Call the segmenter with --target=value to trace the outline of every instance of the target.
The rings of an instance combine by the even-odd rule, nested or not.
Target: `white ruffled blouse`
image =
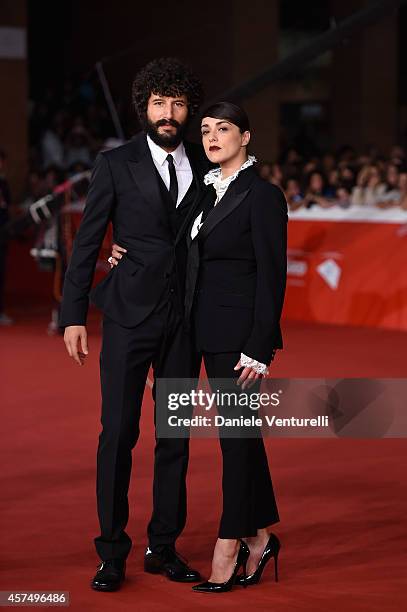
[[[248,158],[236,172],[222,180],[221,169],[217,168],[210,171],[205,175],[204,180],[205,185],[209,185],[212,184],[216,192],[217,197],[214,206],[217,205],[226,192],[229,186],[237,177],[241,171],[253,165],[257,160],[254,155],[249,155]],[[241,352],[240,362],[242,366],[252,368],[257,374],[268,375],[267,365],[249,357]],[[198,233],[203,224],[202,222],[203,210],[197,217],[196,217],[191,230],[191,238],[194,239]]]

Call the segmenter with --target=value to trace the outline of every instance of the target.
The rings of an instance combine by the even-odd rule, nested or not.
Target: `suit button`
[[[170,293],[174,293],[174,289],[172,287],[170,290]]]

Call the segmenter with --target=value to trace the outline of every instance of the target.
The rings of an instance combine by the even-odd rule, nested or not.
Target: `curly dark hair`
[[[184,95],[188,98],[189,117],[192,117],[197,111],[203,99],[203,90],[201,82],[188,66],[175,57],[165,57],[156,59],[148,63],[137,75],[132,85],[132,101],[140,119],[143,119],[147,110],[147,106],[148,100],[151,94],[174,97]]]

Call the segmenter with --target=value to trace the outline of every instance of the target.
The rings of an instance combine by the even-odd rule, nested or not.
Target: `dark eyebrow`
[[[231,124],[231,122],[227,120],[221,120],[216,123],[216,125],[221,125],[219,124],[226,123]],[[201,130],[204,127],[208,127],[208,124],[202,124],[201,126]]]
[[[154,100],[161,99],[161,100],[167,97],[171,97],[172,96],[167,96],[159,94],[153,94],[151,95],[155,96]],[[185,103],[185,99],[181,97],[176,97],[178,98],[174,98],[175,103],[176,102],[178,101],[183,102]]]

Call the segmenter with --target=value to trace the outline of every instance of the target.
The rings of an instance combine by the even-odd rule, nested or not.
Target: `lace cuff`
[[[264,375],[268,375],[269,371],[268,373],[267,365],[249,357],[242,353],[241,354],[240,360],[243,367],[251,367],[256,373]]]

